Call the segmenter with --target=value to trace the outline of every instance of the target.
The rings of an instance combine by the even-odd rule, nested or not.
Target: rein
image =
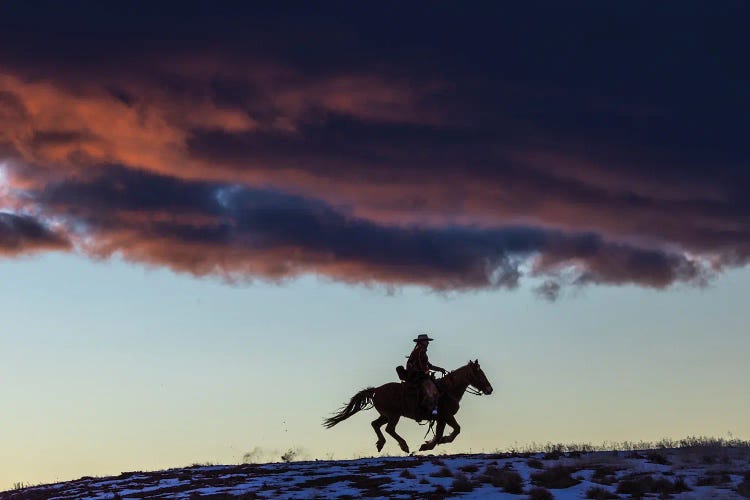
[[[467,392],[470,394],[480,396],[484,395],[485,394],[481,391],[473,388],[474,387],[468,386],[465,392]]]

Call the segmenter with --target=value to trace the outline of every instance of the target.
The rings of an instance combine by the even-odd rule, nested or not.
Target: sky
[[[431,362],[454,369],[477,357],[496,390],[492,396],[467,398],[459,417],[464,430],[447,452],[490,450],[533,442],[652,440],[698,434],[748,437],[746,298],[750,285],[750,153],[745,133],[750,125],[747,8],[741,1],[709,6],[702,2],[603,4],[597,2],[500,4],[290,3],[259,8],[235,2],[170,4],[12,1],[0,4],[0,306],[0,397],[6,404],[0,434],[0,487],[209,461],[274,460],[291,447],[307,458],[348,458],[375,454],[370,411],[327,431],[319,423],[362,387],[393,381],[418,332],[432,335]],[[400,428],[411,443],[418,443],[425,429],[404,421]],[[383,452],[399,453],[390,441]]]

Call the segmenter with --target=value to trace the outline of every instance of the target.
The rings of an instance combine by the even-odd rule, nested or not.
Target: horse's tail
[[[375,392],[375,388],[369,387],[362,390],[353,396],[348,404],[340,408],[336,414],[329,418],[325,419],[323,424],[325,428],[330,428],[362,410],[369,409],[373,403],[373,399]]]

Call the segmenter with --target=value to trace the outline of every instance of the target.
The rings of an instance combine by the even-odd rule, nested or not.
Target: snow
[[[2,492],[0,499],[24,498],[26,494],[35,498],[76,499],[112,499],[116,492],[121,498],[165,498],[186,499],[197,496],[254,494],[257,498],[313,499],[318,498],[415,498],[437,493],[449,498],[475,499],[486,498],[508,499],[528,497],[528,490],[535,486],[532,475],[566,466],[578,484],[564,488],[554,488],[547,484],[555,499],[582,499],[590,488],[595,487],[615,493],[621,482],[651,476],[654,480],[667,479],[672,483],[681,477],[691,490],[671,496],[682,500],[710,498],[743,498],[736,492],[738,485],[750,477],[750,449],[716,449],[717,459],[706,460],[706,450],[657,450],[652,453],[598,452],[550,457],[543,454],[519,455],[436,455],[375,458],[352,460],[191,467],[150,472],[129,472],[117,477],[95,478],[85,477],[75,481]],[[493,485],[487,474],[510,470],[521,476],[523,493],[513,494]],[[658,453],[656,460],[667,464],[653,463],[654,453]],[[535,468],[539,462],[544,469]],[[708,485],[698,486],[699,481]]]

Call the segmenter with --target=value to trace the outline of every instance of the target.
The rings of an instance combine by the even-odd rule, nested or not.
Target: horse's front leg
[[[425,442],[420,448],[419,451],[432,450],[438,444],[439,444],[443,436],[444,431],[446,423],[443,419],[438,419],[436,424],[435,435],[433,439]]]
[[[448,416],[445,420],[448,425],[453,429],[450,435],[441,438],[439,444],[443,444],[452,442],[457,436],[460,432],[460,426],[457,422],[454,416]]]

